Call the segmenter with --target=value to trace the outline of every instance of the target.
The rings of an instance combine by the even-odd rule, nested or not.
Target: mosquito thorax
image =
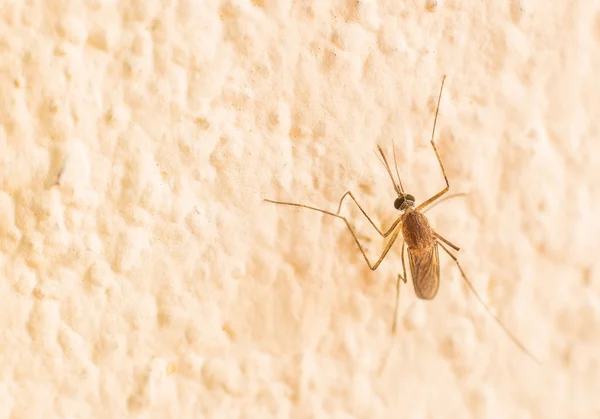
[[[394,205],[395,209],[402,211],[404,211],[409,208],[415,205],[415,197],[409,194],[405,195],[400,196],[395,200]]]

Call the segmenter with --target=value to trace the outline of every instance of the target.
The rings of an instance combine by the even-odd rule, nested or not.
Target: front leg
[[[342,197],[339,202],[339,203],[337,212],[338,216],[341,210],[341,206],[343,201],[346,196],[350,196],[355,203],[363,214],[380,235],[385,238],[389,236],[398,224],[399,220],[398,218],[387,231],[383,232],[380,230],[363,209],[354,196],[351,191],[347,191]]]

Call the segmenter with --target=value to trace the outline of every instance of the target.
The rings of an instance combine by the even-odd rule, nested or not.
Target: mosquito
[[[388,161],[381,147],[377,145],[378,157],[388,173],[397,196],[393,207],[401,213],[388,229],[384,231],[375,224],[359,203],[351,191],[346,191],[340,200],[337,211],[333,212],[303,204],[263,199],[269,203],[306,208],[343,220],[348,228],[369,268],[373,271],[377,269],[387,255],[398,237],[402,234],[402,275],[398,274],[396,285],[396,300],[392,332],[395,333],[398,312],[400,281],[407,283],[406,267],[404,254],[405,246],[416,297],[425,300],[431,300],[438,294],[440,279],[439,246],[454,261],[467,285],[488,313],[505,332],[515,345],[536,362],[540,362],[501,321],[491,310],[481,297],[466,275],[457,258],[450,249],[459,252],[459,248],[434,230],[424,214],[429,209],[454,195],[443,197],[450,189],[449,181],[434,141],[435,132],[443,89],[446,77],[444,74],[441,84],[430,142],[441,169],[446,186],[440,191],[415,207],[415,196],[405,192],[399,173],[394,149],[394,162],[397,181],[394,177]],[[369,259],[352,226],[346,217],[340,215],[342,203],[346,197],[350,197],[377,232],[384,238],[390,238],[379,258],[373,264]]]

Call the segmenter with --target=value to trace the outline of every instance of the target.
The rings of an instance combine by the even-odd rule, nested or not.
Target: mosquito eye
[[[414,204],[415,200],[415,197],[409,194],[406,195],[406,200],[408,201],[412,201]]]
[[[394,205],[395,209],[399,210],[404,202],[404,198],[397,198],[394,203]]]

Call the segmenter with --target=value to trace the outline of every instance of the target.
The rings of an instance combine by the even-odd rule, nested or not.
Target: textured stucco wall
[[[515,0],[501,2],[347,1],[155,1],[121,2],[92,0],[84,2],[2,1],[0,16],[0,418],[468,418],[600,418],[600,81],[600,2],[593,0],[562,2]],[[428,142],[442,74],[447,74],[436,139],[453,191],[468,194],[441,204],[427,214],[436,230],[461,247],[460,260],[474,284],[499,317],[543,363],[539,367],[511,342],[466,288],[452,261],[441,253],[442,283],[435,301],[418,301],[410,283],[401,287],[398,334],[391,336],[396,274],[401,270],[399,243],[376,272],[369,271],[343,223],[317,213],[267,204],[261,198],[291,200],[334,210],[343,192],[351,189],[379,225],[389,226],[395,215],[391,182],[373,152],[378,143],[389,153],[394,143],[405,188],[421,201],[443,187],[443,178]],[[383,244],[349,201],[343,206],[374,258]]]

